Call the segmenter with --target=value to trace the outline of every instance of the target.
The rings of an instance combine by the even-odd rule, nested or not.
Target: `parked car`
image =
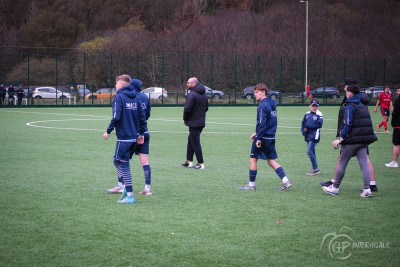
[[[224,97],[224,92],[223,92],[219,90],[215,90],[210,88],[206,86],[204,86],[206,90],[206,92],[205,92],[208,98],[219,99],[225,98]]]
[[[167,90],[165,88],[157,87],[150,87],[140,91],[145,94],[151,99],[160,99],[164,98],[164,99],[168,98]]]
[[[27,89],[29,88],[27,88],[22,89],[24,90],[24,98],[32,97],[34,89],[32,88]]]
[[[80,97],[83,97],[87,95],[87,94],[91,94],[91,91],[87,88],[81,88],[77,90]]]
[[[373,86],[375,87],[370,87],[365,89],[364,92],[368,94],[371,97],[379,97],[379,94],[383,92],[384,92],[384,86]]]
[[[254,99],[254,86],[248,86],[243,89],[242,96],[243,99]],[[279,93],[280,92],[269,89],[267,91],[267,97],[271,97],[270,98],[275,100],[279,98]]]
[[[205,92],[206,96],[210,99],[211,98],[216,99],[220,99],[224,98],[224,92],[219,90],[215,90],[210,88],[206,86],[204,86],[206,90]],[[185,90],[184,97],[186,98],[188,90]]]
[[[340,98],[340,94],[339,90],[335,87],[319,87],[315,89],[310,91],[310,93],[306,94],[306,92],[301,93],[302,98],[303,97],[307,97],[310,95],[314,98],[331,98],[335,99]]]
[[[112,98],[114,97],[116,93],[116,89],[114,88],[100,88],[94,93],[92,93],[86,94],[85,98],[86,100],[99,99],[109,99],[111,95],[111,99]],[[88,90],[87,88],[86,90]]]
[[[71,94],[70,93],[66,93],[56,89],[57,88],[51,87],[37,87],[33,92],[32,97],[34,97],[36,99],[42,99],[40,98],[47,99],[53,99],[60,98],[58,99],[67,98],[71,98]]]

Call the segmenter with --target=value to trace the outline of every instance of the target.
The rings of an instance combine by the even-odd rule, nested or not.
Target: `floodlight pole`
[[[308,1],[304,0],[300,0],[301,3],[306,3],[306,44],[305,61],[305,92],[308,93],[307,91],[308,81],[308,12]]]

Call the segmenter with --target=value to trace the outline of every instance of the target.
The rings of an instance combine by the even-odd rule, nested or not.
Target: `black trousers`
[[[189,127],[189,133],[187,145],[187,154],[186,159],[189,161],[193,161],[193,156],[196,155],[197,161],[199,163],[204,163],[202,149],[200,141],[200,135],[203,129],[203,127],[199,128],[193,127]]]

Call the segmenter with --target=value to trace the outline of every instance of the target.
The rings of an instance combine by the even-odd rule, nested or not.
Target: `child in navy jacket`
[[[307,143],[307,155],[309,156],[312,166],[312,170],[306,174],[311,176],[316,175],[320,173],[316,157],[315,148],[320,139],[320,130],[323,124],[323,117],[322,113],[318,110],[319,104],[318,100],[315,99],[310,102],[310,111],[306,112],[302,121],[301,127],[301,131]]]

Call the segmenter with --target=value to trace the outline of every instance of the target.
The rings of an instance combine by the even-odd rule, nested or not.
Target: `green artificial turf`
[[[182,107],[153,107],[149,125],[151,137],[152,196],[136,195],[137,204],[131,205],[116,204],[119,196],[106,193],[106,189],[114,186],[117,180],[112,158],[116,139],[113,133],[108,141],[101,139],[111,117],[111,108],[46,108],[0,109],[1,139],[0,164],[1,175],[0,214],[0,266],[344,266],[400,266],[399,236],[400,200],[399,169],[384,167],[392,158],[391,134],[378,134],[378,141],[370,146],[370,157],[375,169],[379,191],[371,199],[361,199],[358,191],[362,186],[362,177],[356,158],[350,161],[338,197],[326,195],[318,184],[331,179],[339,151],[332,149],[330,143],[335,139],[338,107],[320,107],[325,119],[320,142],[316,148],[321,174],[314,176],[305,176],[311,167],[299,126],[308,106],[300,107],[278,107],[277,158],[293,185],[287,192],[279,192],[280,180],[272,169],[263,161],[259,162],[256,191],[239,191],[238,187],[248,182],[248,160],[251,143],[249,139],[255,128],[256,107],[211,107],[207,115],[207,125],[201,137],[206,168],[202,170],[186,169],[180,166],[186,155],[187,128],[182,121]],[[137,156],[131,162],[135,194],[144,188],[143,172]],[[382,117],[371,110],[374,126]]]

